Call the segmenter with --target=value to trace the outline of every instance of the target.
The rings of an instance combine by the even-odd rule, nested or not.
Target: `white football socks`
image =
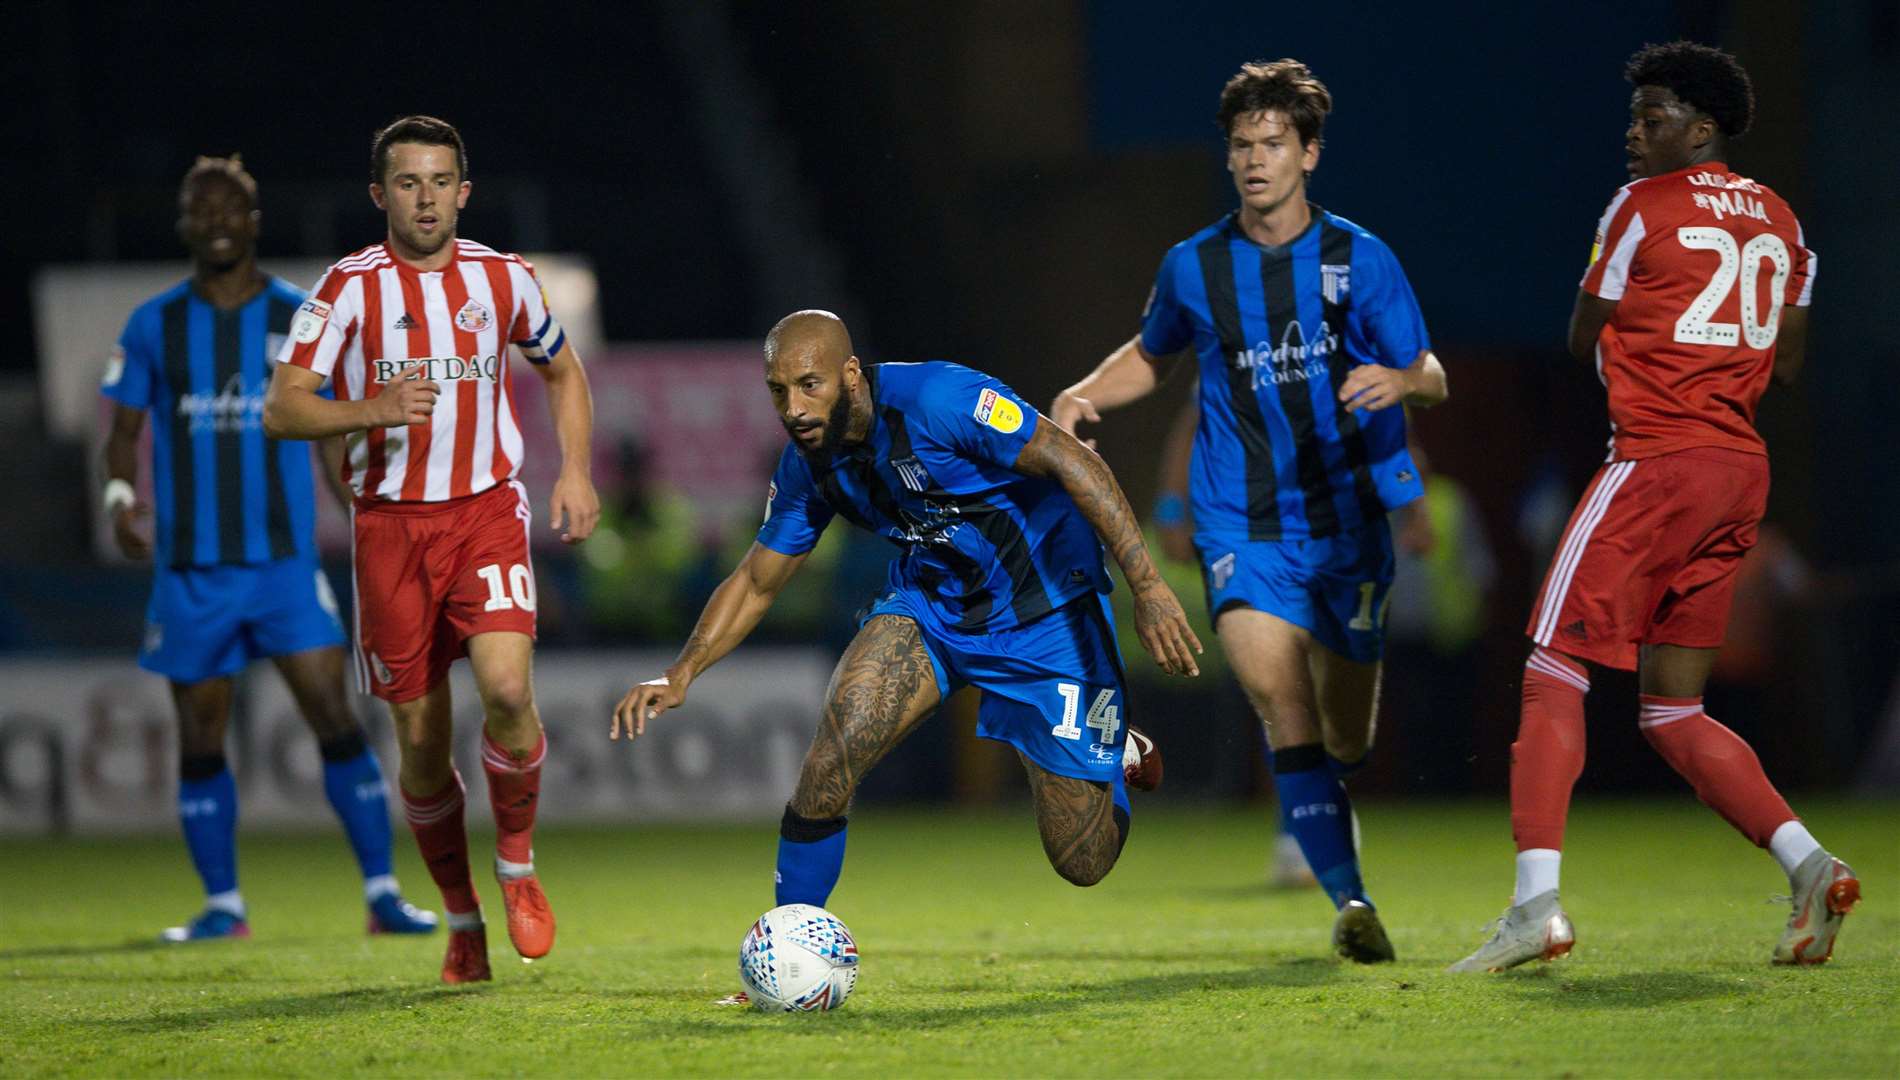
[[[1790,820],[1777,828],[1770,838],[1769,849],[1791,880],[1796,868],[1810,855],[1822,847],[1799,820]]]
[[[399,892],[397,880],[390,873],[364,878],[364,890],[366,903],[373,903],[384,895],[395,893]]]
[[[225,912],[241,920],[247,918],[246,906],[239,890],[235,889],[207,896],[206,909]]]
[[[1512,905],[1518,905],[1544,892],[1558,889],[1561,852],[1553,849],[1528,849],[1516,855],[1516,882]]]

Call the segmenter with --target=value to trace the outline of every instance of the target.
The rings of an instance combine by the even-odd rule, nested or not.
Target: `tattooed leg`
[[[802,818],[819,819],[843,817],[856,787],[868,770],[935,708],[940,698],[934,671],[915,621],[898,616],[880,615],[866,622],[843,655],[832,677],[824,710],[789,807]]]
[[[1030,782],[1042,844],[1052,865],[1065,880],[1084,888],[1102,880],[1114,866],[1125,842],[1129,823],[1126,814],[1114,805],[1109,784],[1062,776],[1044,769],[1019,752]]]

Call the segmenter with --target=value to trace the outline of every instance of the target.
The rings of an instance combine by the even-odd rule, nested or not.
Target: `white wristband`
[[[113,517],[120,509],[133,505],[137,498],[135,489],[131,483],[121,478],[112,478],[107,481],[103,490],[103,507],[108,518]]]

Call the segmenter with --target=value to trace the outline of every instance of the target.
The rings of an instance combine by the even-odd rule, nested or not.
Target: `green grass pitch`
[[[1900,1073],[1900,804],[1814,801],[1802,806],[1817,835],[1858,866],[1867,899],[1847,923],[1833,963],[1816,970],[1777,970],[1766,961],[1787,909],[1766,900],[1786,884],[1771,862],[1687,797],[1649,802],[1581,802],[1573,818],[1563,880],[1580,941],[1573,958],[1493,977],[1449,976],[1441,968],[1472,947],[1509,897],[1511,866],[1506,805],[1379,802],[1362,806],[1369,882],[1401,955],[1399,964],[1356,968],[1329,956],[1330,908],[1316,892],[1271,892],[1263,885],[1269,809],[1140,808],[1123,863],[1096,889],[1074,889],[1046,868],[1027,807],[979,812],[864,809],[854,818],[844,878],[830,905],[859,938],[864,965],[857,993],[840,1012],[782,1017],[710,1004],[737,987],[735,955],[743,931],[771,901],[772,826],[543,831],[536,854],[561,924],[552,956],[527,966],[509,950],[492,881],[486,884],[496,981],[451,989],[436,983],[442,940],[365,939],[353,870],[340,836],[243,837],[240,862],[255,935],[252,941],[159,949],[144,942],[197,906],[196,886],[178,839],[0,841],[0,1059],[8,1076],[65,1075],[776,1075],[1146,1076],[1150,1075],[1891,1076]],[[408,838],[399,833],[399,873],[416,901],[437,902]]]

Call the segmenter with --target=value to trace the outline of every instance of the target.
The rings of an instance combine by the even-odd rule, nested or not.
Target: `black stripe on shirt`
[[[216,457],[217,491],[214,507],[218,522],[218,548],[214,561],[222,563],[246,562],[245,541],[246,498],[243,477],[244,435],[242,428],[242,383],[241,310],[213,310],[213,406],[211,412]],[[228,401],[238,410],[227,416],[218,411]]]
[[[1363,521],[1368,524],[1379,520],[1385,511],[1369,469],[1369,451],[1357,417],[1339,399],[1339,392],[1353,365],[1342,349],[1336,349],[1328,358],[1329,371],[1336,411],[1336,424]],[[1323,266],[1351,266],[1353,234],[1322,219],[1321,228],[1320,261]],[[1342,299],[1328,299],[1322,289],[1325,323],[1343,344],[1346,332],[1346,313],[1351,303],[1350,286]]]
[[[289,445],[265,436],[263,440],[266,507],[266,535],[271,559],[280,559],[296,554],[296,543],[292,530],[286,490],[286,470],[296,468],[310,469],[308,454],[301,443]],[[297,306],[274,294],[268,299],[264,363],[265,386],[277,366],[268,349],[269,335],[287,335]]]
[[[1277,385],[1281,406],[1290,426],[1296,456],[1295,470],[1302,494],[1309,536],[1319,538],[1338,533],[1340,524],[1317,427],[1311,387],[1304,375],[1306,360],[1289,357],[1284,366],[1276,362],[1279,348],[1309,347],[1324,328],[1303,329],[1298,343],[1287,335],[1288,328],[1299,321],[1291,244],[1276,251],[1261,251],[1260,273],[1267,313],[1269,338],[1274,358],[1258,358],[1274,376],[1282,376]]]
[[[1019,624],[1025,624],[1053,610],[1048,588],[1034,565],[1033,552],[1023,529],[1007,510],[981,500],[966,500],[939,486],[933,477],[922,494],[926,500],[955,505],[958,517],[970,524],[986,539],[1011,581],[1010,607]],[[904,413],[894,408],[886,408],[884,417],[891,436],[891,460],[900,460],[914,456]],[[983,565],[950,543],[929,547],[975,584],[988,580]],[[959,625],[959,629],[978,630],[980,625]],[[987,607],[982,615],[987,620]]]
[[[193,389],[188,327],[190,297],[185,293],[161,307],[161,337],[166,381],[171,391],[172,415],[170,419],[171,497],[171,562],[173,566],[191,566],[195,561],[196,526],[195,507],[195,459],[190,417],[179,411],[177,406]]]
[[[945,563],[958,580],[962,590],[959,600],[962,614],[955,628],[974,633],[986,629],[996,599],[988,585],[989,574],[984,564],[947,540],[942,543],[922,543],[913,545],[919,554],[929,553]],[[872,460],[865,460],[862,473],[867,491],[880,513],[901,528],[914,531],[921,523],[907,518],[898,499],[886,485]],[[903,411],[886,406],[881,413],[891,441],[889,459],[896,460],[913,457],[913,446]],[[938,486],[933,478],[923,494],[925,499],[957,504],[962,517],[961,504],[957,497]],[[1005,559],[1005,568],[1012,581],[1012,610],[1019,596],[1017,566]],[[978,529],[988,538],[988,531]]]
[[[1254,371],[1239,362],[1247,347],[1241,324],[1228,230],[1222,229],[1201,243],[1197,249],[1210,311],[1226,366],[1230,404],[1243,454],[1249,539],[1258,541],[1277,540],[1282,536],[1273,447],[1253,384]]]

